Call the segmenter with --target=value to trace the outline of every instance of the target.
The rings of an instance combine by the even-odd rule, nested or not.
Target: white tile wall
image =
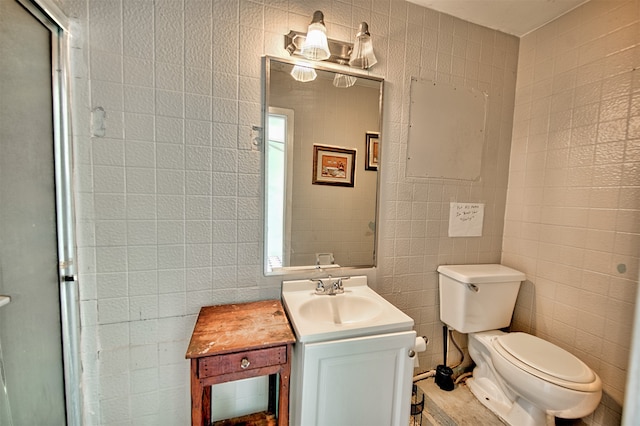
[[[535,333],[571,351],[590,365],[602,378],[606,395],[599,409],[586,420],[589,424],[619,424],[624,393],[637,286],[640,251],[640,205],[638,171],[640,156],[637,133],[640,51],[640,1],[592,1],[521,39],[509,182],[503,246],[503,262],[524,271],[528,276],[516,307],[514,327]]]
[[[636,273],[638,176],[637,171],[637,94],[640,78],[625,79],[624,69],[637,58],[637,48],[622,50],[637,40],[638,1],[594,1],[524,39],[518,63],[518,39],[399,0],[290,1],[232,0],[62,0],[63,7],[73,18],[74,143],[76,170],[85,408],[87,424],[187,424],[189,416],[188,362],[183,357],[199,306],[279,297],[279,279],[263,277],[260,259],[262,236],[260,157],[250,126],[260,124],[260,55],[284,55],[281,36],[291,29],[304,31],[315,8],[324,10],[330,38],[349,40],[362,20],[369,22],[379,62],[373,71],[386,78],[378,269],[368,272],[373,287],[415,319],[417,331],[433,340],[420,359],[425,370],[442,362],[436,268],[439,263],[499,262],[504,241],[504,260],[535,277],[522,291],[515,320],[583,354],[601,352],[598,367],[609,392],[616,393],[624,381],[625,328],[633,287],[625,277]],[[489,93],[487,136],[480,182],[405,178],[411,76],[480,89]],[[486,202],[485,231],[482,238],[452,239],[446,237],[449,201]],[[106,112],[106,137],[92,137],[90,111],[101,106]],[[624,277],[610,269],[620,263],[628,265]],[[513,126],[517,68],[520,74]],[[508,178],[511,188],[504,221]],[[581,281],[568,279],[578,269]]]

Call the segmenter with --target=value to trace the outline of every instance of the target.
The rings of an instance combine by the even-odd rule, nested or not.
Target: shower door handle
[[[4,295],[0,295],[0,307],[5,305],[11,302],[11,298],[12,297]]]

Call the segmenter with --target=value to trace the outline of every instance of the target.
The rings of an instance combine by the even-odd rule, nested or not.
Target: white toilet
[[[473,371],[473,377],[467,380],[468,386],[477,399],[508,424],[515,426],[554,425],[554,416],[564,418],[582,418],[593,412],[598,405],[602,394],[602,384],[600,378],[581,360],[558,346],[532,335],[520,332],[506,333],[498,329],[509,326],[520,284],[526,278],[522,272],[497,264],[475,265],[439,265],[440,318],[449,327],[462,333],[469,333],[468,351],[476,366]]]

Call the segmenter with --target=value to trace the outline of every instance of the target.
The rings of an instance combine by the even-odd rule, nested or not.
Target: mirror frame
[[[303,65],[321,71],[345,74],[374,81],[379,83],[379,140],[384,141],[383,130],[383,106],[384,78],[373,74],[365,70],[351,68],[345,65],[339,65],[326,62],[316,62],[303,59],[271,56],[265,55],[262,59],[262,97],[261,112],[262,120],[261,125],[262,133],[261,137],[262,171],[263,186],[262,193],[262,212],[263,240],[261,254],[261,260],[264,276],[275,276],[296,274],[302,271],[325,270],[329,272],[335,270],[334,275],[341,274],[344,270],[367,269],[377,267],[378,249],[380,198],[380,188],[381,184],[380,173],[384,149],[384,144],[380,142],[378,154],[378,166],[376,182],[375,227],[373,246],[373,260],[371,265],[337,266],[317,265],[292,266],[282,267],[275,271],[269,271],[265,256],[267,248],[267,224],[265,223],[267,203],[266,193],[267,189],[267,181],[266,177],[267,169],[266,153],[268,129],[269,99],[272,61],[293,65]]]

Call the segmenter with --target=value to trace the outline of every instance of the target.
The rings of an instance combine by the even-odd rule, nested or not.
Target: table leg
[[[198,370],[198,359],[191,359],[191,412],[192,426],[209,426],[211,423],[211,387],[209,386],[204,387],[199,377]]]
[[[292,345],[287,345],[287,363],[285,364],[280,372],[279,382],[280,382],[279,390],[278,417],[278,426],[289,426],[289,409],[290,377],[291,367]]]

